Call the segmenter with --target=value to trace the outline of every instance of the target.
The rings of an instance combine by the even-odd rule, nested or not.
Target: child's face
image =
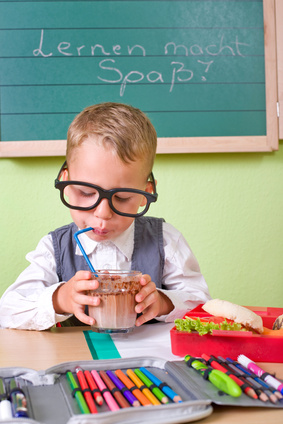
[[[82,145],[74,151],[70,163],[68,163],[68,170],[64,171],[63,179],[91,183],[107,190],[117,188],[132,188],[152,192],[151,188],[151,184],[147,182],[147,173],[144,165],[144,161],[140,160],[126,164],[119,159],[119,158],[112,150],[96,144],[93,136],[84,141]],[[127,217],[116,214],[110,207],[107,199],[102,199],[97,207],[88,211],[84,211],[69,209],[73,220],[80,229],[92,226],[93,230],[86,233],[91,239],[99,242],[113,239],[122,233],[130,226],[134,219],[133,217]],[[138,210],[138,204],[134,212],[135,214]]]

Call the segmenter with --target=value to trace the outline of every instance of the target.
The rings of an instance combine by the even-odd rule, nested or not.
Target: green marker
[[[239,397],[242,392],[241,388],[227,375],[221,371],[215,369],[211,369],[208,373],[208,380],[216,387],[220,390],[234,397]],[[199,372],[203,376],[205,372],[209,367],[200,361],[196,359],[192,361],[190,365],[187,363],[191,359],[191,355],[186,355],[184,359],[187,364]]]
[[[164,404],[169,403],[169,401],[168,397],[164,395],[164,394],[148,377],[139,369],[135,369],[134,371],[135,373],[140,379],[152,392],[158,399],[158,400]]]
[[[82,394],[71,371],[69,371],[66,373],[66,377],[70,387],[73,395],[76,399],[80,409],[83,414],[88,414],[91,412],[90,411]]]

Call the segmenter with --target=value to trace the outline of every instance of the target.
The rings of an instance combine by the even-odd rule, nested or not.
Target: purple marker
[[[117,376],[111,371],[106,371],[106,373],[112,381],[123,394],[125,397],[133,407],[140,406],[140,403],[135,396],[131,393]]]

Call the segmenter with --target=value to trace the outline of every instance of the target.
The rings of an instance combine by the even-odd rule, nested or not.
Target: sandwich
[[[201,335],[210,334],[215,330],[230,331],[251,331],[258,334],[262,334],[264,330],[262,318],[251,310],[242,306],[223,300],[217,299],[213,299],[203,304],[202,309],[212,316],[205,317],[186,317],[183,319],[176,319],[175,323],[177,331],[185,331],[189,332],[196,331]]]
[[[245,307],[232,303],[228,301],[217,299],[213,299],[203,304],[203,310],[214,316],[221,316],[234,322],[241,325],[241,329],[245,331],[253,331],[257,333],[263,333],[263,322],[261,317],[251,310]]]
[[[273,325],[272,329],[275,330],[283,330],[283,314],[276,318],[276,319]]]
[[[208,317],[191,317],[187,316],[182,319],[176,319],[175,322],[176,330],[184,332],[197,332],[199,335],[212,334],[214,330],[229,331],[250,331],[253,333],[273,337],[279,337],[283,338],[283,315],[280,315],[275,321],[272,329],[263,326],[263,322],[261,317],[251,310],[245,307],[224,300],[216,299],[212,299],[201,306],[203,310],[208,313]]]

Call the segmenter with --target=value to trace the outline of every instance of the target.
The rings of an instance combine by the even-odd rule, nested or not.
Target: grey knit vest
[[[134,241],[134,248],[132,258],[131,270],[140,270],[144,274],[149,274],[158,288],[162,288],[162,279],[164,264],[164,257],[163,236],[162,223],[165,221],[161,218],[143,217],[135,218]],[[62,227],[50,233],[52,237],[56,263],[56,269],[59,281],[67,281],[73,277],[78,270],[90,270],[83,256],[75,255],[76,247],[76,242],[74,238],[74,234],[79,228],[73,223],[70,224]],[[66,325],[83,325],[74,316],[61,324]]]

